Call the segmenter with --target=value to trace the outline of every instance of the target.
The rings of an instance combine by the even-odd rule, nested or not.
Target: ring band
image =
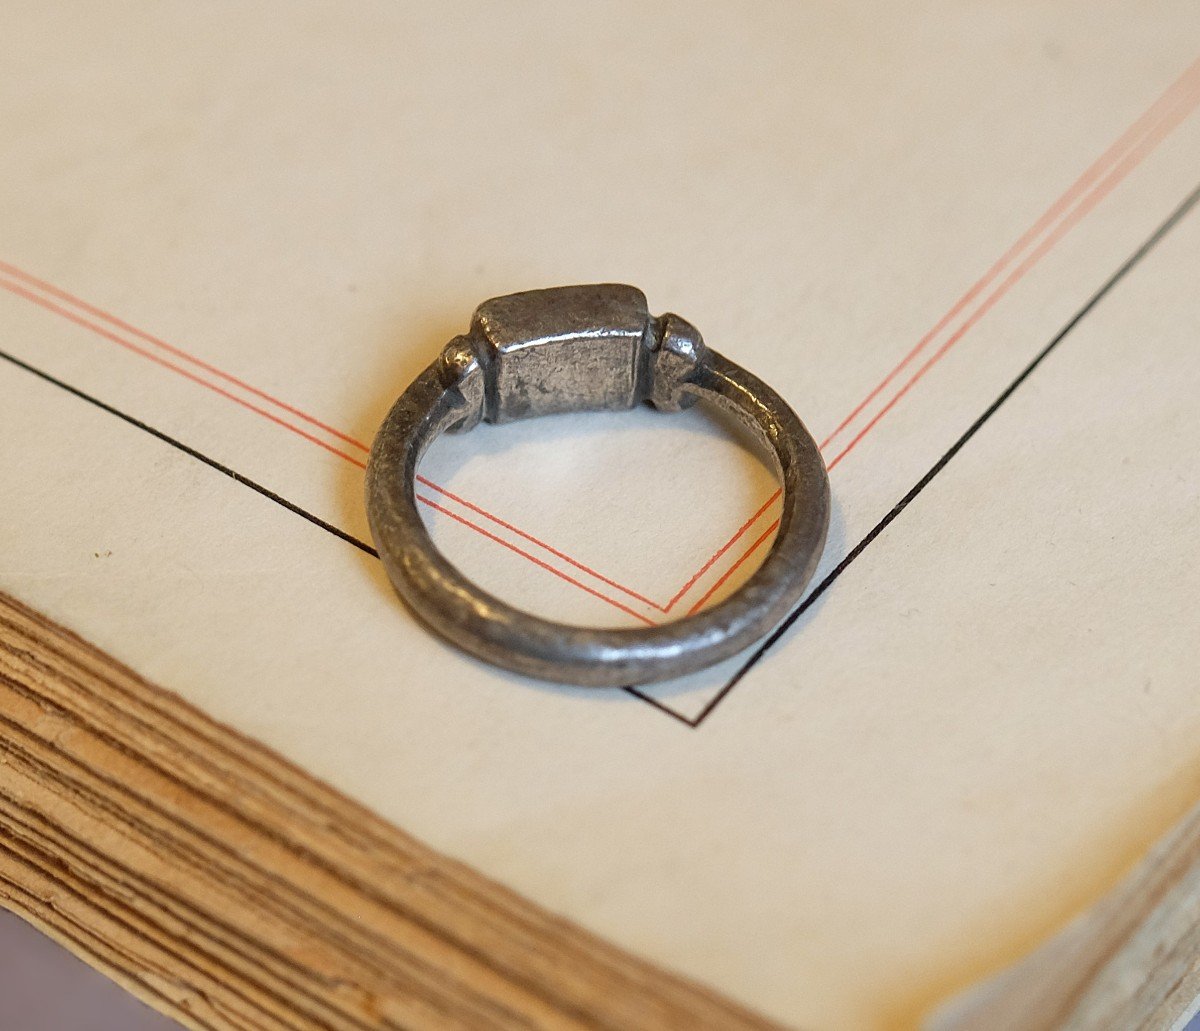
[[[366,475],[366,510],[376,547],[395,589],[426,624],[454,645],[489,663],[537,678],[582,686],[628,686],[664,680],[703,669],[748,647],[776,626],[799,600],[818,563],[827,533],[830,509],[828,476],[816,443],[787,403],[761,380],[704,345],[697,330],[677,315],[650,316],[643,292],[629,286],[606,284],[532,291],[488,300],[475,311],[469,334],[455,338],[397,400],[374,438]],[[497,423],[558,412],[630,409],[644,400],[659,410],[677,411],[699,400],[711,402],[742,420],[771,451],[782,486],[782,510],[775,542],[758,570],[735,592],[711,608],[672,623],[647,628],[593,629],[561,624],[521,611],[478,588],[435,548],[417,508],[415,478],[421,457],[437,435],[471,429],[481,420]]]

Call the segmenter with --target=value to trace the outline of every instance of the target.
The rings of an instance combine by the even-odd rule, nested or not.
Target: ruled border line
[[[992,307],[1149,154],[1200,102],[1200,59],[1186,68],[1115,142],[1085,170],[883,378],[819,445],[822,453],[863,414],[903,370],[961,314],[965,320],[901,386],[828,463],[830,472],[857,446],[924,375],[948,353]],[[365,455],[370,449],[364,442],[228,372],[6,261],[0,263],[0,287],[107,339],[243,407],[356,466],[365,469],[365,461],[343,449],[346,445]],[[778,489],[722,546],[718,548],[664,605],[595,570],[500,517],[419,475],[417,483],[538,548],[593,580],[660,614],[666,615],[782,497]],[[646,624],[657,625],[658,621],[596,588],[425,496],[418,500],[523,557],[553,575]],[[688,609],[687,616],[698,612],[761,547],[772,539],[777,519],[732,562]],[[1022,253],[1026,257],[970,311],[974,303]],[[171,360],[177,359],[226,383],[224,387]],[[280,412],[308,424],[308,430],[289,421]],[[323,440],[315,431],[326,433],[338,443]],[[246,392],[253,400],[238,395],[235,390]]]
[[[1131,254],[922,477],[751,654],[748,660],[693,718],[632,686],[623,690],[691,729],[698,729],[762,658],[932,481],[1077,326],[1200,202],[1200,185],[1196,186],[1142,244]],[[0,350],[0,359],[127,423],[260,494],[265,498],[378,559],[376,549],[262,485],[149,424],[19,358]]]
[[[1112,145],[1083,173],[865,397],[819,446],[823,450],[854,422],[911,361],[1044,232],[1050,232],[938,348],[828,464],[831,471],[895,405],[992,307],[1021,278],[1110,192],[1200,104],[1200,59],[1192,63]],[[379,557],[372,546],[185,443],[29,363],[1,351],[0,358],[98,407],[198,460],[371,555]],[[240,388],[365,453],[367,445],[242,380],[2,260],[0,271],[15,277]],[[669,612],[781,497],[778,489],[700,568],[664,606],[608,578],[526,532],[421,476],[418,483],[514,534],[591,577],[664,614]],[[219,386],[14,283],[0,278],[0,286],[166,367],[363,468],[366,464],[335,446]],[[911,491],[801,604],[693,719],[633,687],[625,690],[687,725],[697,728],[779,637],[916,494]],[[656,625],[656,621],[557,568],[519,546],[424,496],[419,501],[647,625]],[[748,546],[687,611],[693,615],[773,535],[777,519]],[[1096,294],[1061,333],[1065,335],[1132,265],[1128,263]],[[985,420],[1062,337],[1059,336],[980,419]],[[934,475],[980,426],[981,421],[971,427],[927,477]],[[1181,218],[1195,201],[1192,196],[1176,213]],[[1159,228],[1163,233],[1174,224],[1170,219]],[[918,494],[928,479],[913,488]]]
[[[655,698],[633,687],[624,689],[671,716],[691,729],[698,729],[728,695],[780,640],[803,615],[838,579],[853,563],[901,514],[1087,316],[1200,202],[1199,183],[1171,213],[1116,270],[974,421],[929,470],[855,546],[754,651],[746,662],[694,717],[688,717]]]

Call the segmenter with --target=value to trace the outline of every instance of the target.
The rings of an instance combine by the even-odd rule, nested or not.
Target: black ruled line
[[[278,505],[378,559],[377,549],[349,533],[311,513],[287,499],[192,447],[125,412],[67,383],[36,367],[1,350],[0,358],[48,383],[53,385],[167,444],[254,491]]]
[[[910,504],[1056,348],[1121,280],[1125,278],[1200,201],[1200,186],[1196,187],[1138,248],[1118,268],[911,489],[896,504],[753,652],[747,661],[694,717],[689,717],[656,698],[631,686],[624,691],[689,727],[696,730],[763,657],[887,527],[907,508]],[[182,452],[377,559],[379,554],[372,546],[211,457],[135,417],[2,350],[0,359],[53,385]]]
[[[14,366],[121,420],[127,424],[144,432],[259,494],[283,508],[375,558],[379,557],[376,549],[362,540],[306,510],[293,502],[211,457],[137,418],[21,359],[0,350],[0,358]],[[656,709],[690,726],[689,718],[648,695],[632,690],[628,692]]]
[[[681,720],[691,727],[698,728],[748,673],[865,550],[914,500],[1077,326],[1155,247],[1200,201],[1199,184],[1117,269],[925,474],[758,647],[745,663],[695,717]]]

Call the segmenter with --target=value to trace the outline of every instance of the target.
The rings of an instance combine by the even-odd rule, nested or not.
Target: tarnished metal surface
[[[830,508],[828,478],[817,446],[791,408],[765,383],[705,346],[696,328],[674,314],[651,318],[644,295],[634,287],[609,284],[533,291],[489,300],[477,309],[468,334],[455,338],[398,399],[376,436],[368,463],[366,493],[369,522],[378,550],[395,588],[424,622],[455,645],[491,663],[538,678],[586,686],[622,686],[664,680],[701,669],[747,648],[779,622],[799,599],[818,562],[827,532]],[[499,423],[556,412],[626,409],[643,402],[672,412],[702,399],[739,417],[773,453],[783,488],[783,507],[776,540],[760,567],[737,592],[714,607],[674,623],[646,629],[586,629],[555,623],[516,609],[475,586],[435,549],[417,509],[414,488],[417,466],[426,448],[442,432],[468,430],[482,420]]]

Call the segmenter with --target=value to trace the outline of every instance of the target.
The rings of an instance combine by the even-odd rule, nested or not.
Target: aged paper
[[[0,586],[365,802],[407,830],[621,944],[793,1024],[814,1028],[907,1026],[945,995],[1022,954],[1102,892],[1200,793],[1194,608],[1197,587],[1200,216],[1186,207],[1200,167],[1200,41],[1191,4],[802,5],[209,5],[124,3],[12,6],[0,44],[6,143],[0,150]],[[432,639],[398,603],[369,547],[360,491],[365,446],[393,398],[487,296],[541,285],[627,281],[697,324],[712,345],[771,381],[823,442],[836,506],[828,551],[811,600],[766,652],[636,696],[558,688],[499,673]],[[436,540],[482,585],[534,611],[577,622],[627,626],[676,618],[733,590],[771,540],[775,486],[763,465],[700,411],[672,418],[649,411],[488,427],[438,444],[423,468],[422,493]]]

